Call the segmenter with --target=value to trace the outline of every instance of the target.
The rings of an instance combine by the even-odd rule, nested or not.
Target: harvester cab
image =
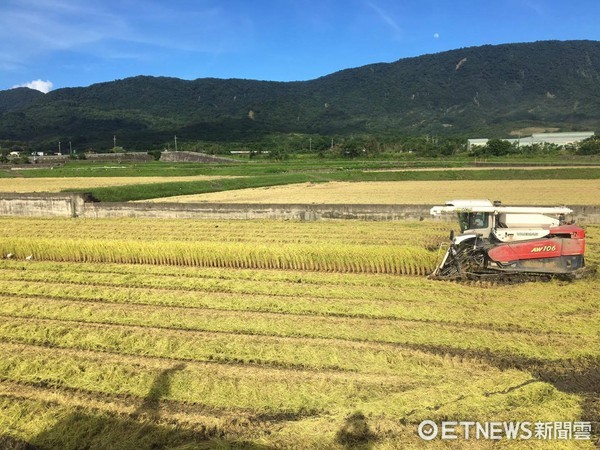
[[[585,231],[574,224],[565,224],[565,217],[573,212],[568,207],[522,207],[503,206],[499,201],[491,202],[487,200],[454,200],[448,202],[443,206],[434,206],[430,212],[434,217],[448,212],[457,214],[461,232],[458,236],[451,233],[451,241],[440,263],[432,274],[432,278],[449,279],[482,278],[510,274],[551,275],[568,275],[576,278],[584,269]]]

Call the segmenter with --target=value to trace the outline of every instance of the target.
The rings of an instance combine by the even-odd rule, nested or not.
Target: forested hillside
[[[275,82],[233,79],[199,79],[191,81],[172,78],[142,76],[98,84],[87,87],[58,89],[47,94],[22,88],[0,92],[0,140],[29,142],[32,146],[47,146],[59,140],[70,140],[80,148],[109,149],[113,135],[118,135],[119,144],[131,149],[161,148],[176,135],[183,141],[226,142],[258,142],[279,135],[293,133],[328,136],[370,135],[382,138],[423,135],[478,136],[500,137],[515,129],[530,127],[551,127],[563,130],[600,129],[600,41],[545,41],[533,43],[472,47],[345,70],[313,80],[298,82]]]

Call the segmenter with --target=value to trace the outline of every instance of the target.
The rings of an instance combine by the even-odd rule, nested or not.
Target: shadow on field
[[[48,450],[52,449],[71,450],[79,450],[88,448],[114,450],[180,448],[193,449],[234,448],[256,450],[270,450],[270,447],[255,444],[241,440],[230,441],[224,438],[225,432],[216,428],[199,425],[197,429],[188,428],[177,422],[164,420],[159,424],[161,409],[161,400],[170,393],[171,376],[176,372],[185,369],[185,364],[179,364],[161,372],[154,381],[148,393],[139,407],[130,415],[122,415],[103,412],[96,414],[89,414],[89,410],[75,412],[61,419],[50,429],[44,431],[32,439],[32,444],[8,436],[0,435],[0,450]]]
[[[343,426],[336,434],[336,443],[340,444],[343,448],[350,450],[352,449],[369,450],[372,448],[376,437],[369,428],[366,418],[361,412],[356,412],[346,418]]]
[[[32,445],[27,442],[11,436],[7,435],[0,435],[0,449],[5,450],[36,450],[39,448]]]
[[[153,421],[157,421],[160,417],[160,399],[168,396],[170,392],[170,377],[176,372],[185,369],[185,364],[181,363],[160,373],[153,383],[149,392],[143,402],[133,414],[132,417],[137,419],[141,416],[144,416]]]
[[[548,361],[540,359],[522,357],[508,354],[496,353],[490,351],[458,349],[453,347],[418,345],[410,347],[426,352],[442,356],[446,355],[466,358],[483,361],[502,370],[515,369],[529,372],[536,380],[523,383],[525,385],[537,381],[545,382],[551,384],[560,391],[570,394],[577,394],[583,398],[582,406],[582,415],[578,420],[592,422],[592,435],[598,439],[600,431],[600,358],[594,357],[553,361]],[[523,386],[519,385],[503,391],[489,394],[502,394],[510,392]]]

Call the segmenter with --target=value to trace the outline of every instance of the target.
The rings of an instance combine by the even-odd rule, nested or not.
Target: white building
[[[549,144],[555,144],[561,146],[576,143],[594,136],[594,132],[590,131],[584,132],[575,132],[553,133],[536,133],[529,137],[520,138],[520,145],[528,145],[548,143]]]
[[[467,146],[467,150],[471,150],[472,147],[481,146],[485,146],[489,140],[490,139],[484,138],[476,138],[474,139],[468,139]]]
[[[593,136],[595,132],[589,131],[583,132],[572,132],[550,133],[538,133],[523,137],[517,138],[503,139],[511,143],[515,143],[519,146],[528,146],[536,144],[553,144],[562,146],[582,141]],[[469,150],[473,147],[486,145],[489,139],[485,138],[479,138],[475,139],[468,139],[467,149]]]

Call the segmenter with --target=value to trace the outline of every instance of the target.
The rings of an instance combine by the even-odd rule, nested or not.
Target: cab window
[[[489,219],[488,218],[488,214],[484,212],[477,212],[473,213],[459,213],[459,221],[461,229],[461,232],[471,229],[483,229],[488,228]]]

